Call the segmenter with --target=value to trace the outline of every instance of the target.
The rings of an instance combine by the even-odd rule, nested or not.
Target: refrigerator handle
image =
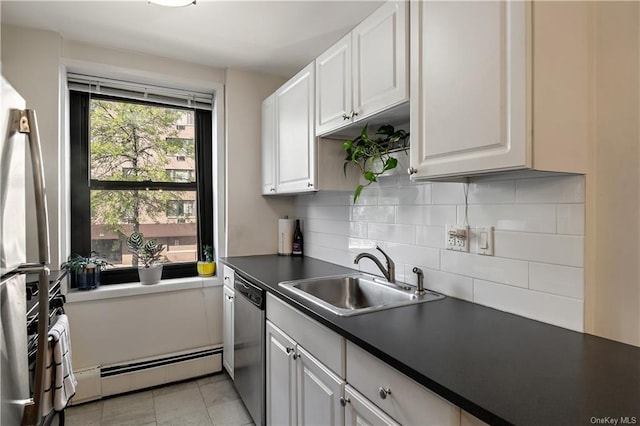
[[[35,111],[30,109],[24,110],[17,110],[19,115],[18,130],[19,132],[28,136],[29,142],[31,163],[32,165],[36,208],[38,239],[39,263],[44,266],[49,265],[50,261],[49,230],[48,212],[47,208],[44,171],[41,148],[36,115]]]

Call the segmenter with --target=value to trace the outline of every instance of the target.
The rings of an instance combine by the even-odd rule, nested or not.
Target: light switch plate
[[[469,245],[470,236],[469,227],[461,225],[446,225],[445,242],[445,246],[447,250],[461,251],[465,252],[469,252],[470,243]]]
[[[475,229],[476,237],[476,252],[481,255],[494,256],[494,226],[489,227],[478,227]]]

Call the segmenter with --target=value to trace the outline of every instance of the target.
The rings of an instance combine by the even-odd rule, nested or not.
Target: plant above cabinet
[[[368,134],[368,125],[364,126],[359,136],[352,140],[344,141],[343,148],[347,153],[344,163],[344,172],[346,177],[348,164],[354,164],[359,170],[361,175],[365,178],[366,184],[358,184],[354,192],[354,204],[356,203],[364,187],[369,185],[377,181],[378,177],[384,173],[397,167],[398,160],[391,154],[398,151],[403,151],[406,153],[409,148],[408,141],[409,133],[403,130],[397,130],[391,125],[386,124],[380,127],[376,132],[377,138],[371,138]]]

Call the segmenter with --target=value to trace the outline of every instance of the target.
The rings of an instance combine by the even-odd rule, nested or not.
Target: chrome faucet
[[[382,253],[386,260],[386,269],[377,258],[373,255],[365,252],[358,254],[354,260],[354,264],[358,264],[362,258],[368,258],[372,260],[378,267],[381,271],[384,276],[389,283],[395,283],[395,264],[389,256],[378,246],[375,248]]]

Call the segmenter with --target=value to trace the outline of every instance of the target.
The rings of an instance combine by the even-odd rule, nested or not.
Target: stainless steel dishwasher
[[[260,425],[265,425],[265,304],[265,291],[236,274],[234,287],[236,292],[234,311],[234,382],[236,388],[255,424]]]

